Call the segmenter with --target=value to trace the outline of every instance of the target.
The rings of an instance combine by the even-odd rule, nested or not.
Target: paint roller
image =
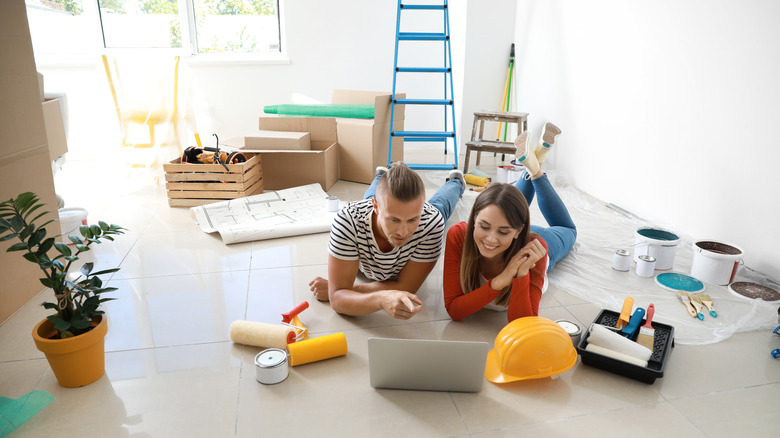
[[[286,349],[287,345],[308,337],[306,328],[302,326],[297,316],[301,312],[309,307],[308,301],[305,301],[300,304],[290,311],[282,314],[282,325],[240,320],[232,323],[229,330],[229,336],[232,342],[259,347],[266,347],[282,349]]]
[[[346,355],[348,351],[347,343],[344,333],[333,334],[294,343],[288,345],[290,361],[291,366],[296,366],[340,356]]]
[[[482,187],[486,187],[490,184],[491,180],[490,178],[483,177],[469,173],[464,175],[464,179],[466,183]]]
[[[235,343],[259,347],[266,347],[282,349],[286,349],[289,342],[294,342],[296,337],[296,332],[295,328],[288,326],[241,320],[233,322],[230,326],[229,333],[230,340]]]
[[[652,350],[624,337],[608,328],[602,325],[594,324],[590,328],[590,333],[587,339],[588,343],[586,350],[592,351],[612,358],[636,365],[646,367],[649,359],[652,355]]]

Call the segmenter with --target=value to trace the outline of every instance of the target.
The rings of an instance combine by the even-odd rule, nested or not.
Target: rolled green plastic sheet
[[[11,399],[6,397],[0,396],[0,437],[5,437],[39,412],[56,399],[44,390],[35,390],[17,399]]]
[[[284,104],[282,105],[272,105],[264,107],[264,113],[293,116],[339,117],[342,118],[355,118],[370,119],[374,118],[374,104]]]

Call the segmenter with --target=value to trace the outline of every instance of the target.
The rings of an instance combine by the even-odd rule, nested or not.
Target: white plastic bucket
[[[720,242],[709,240],[698,241],[693,244],[693,260],[690,273],[693,277],[703,282],[715,285],[727,285],[733,282],[739,268],[743,263],[742,261],[743,251],[736,246]]]
[[[634,252],[633,261],[639,263],[639,255],[647,255],[656,258],[655,270],[670,270],[673,266],[677,246],[680,240],[679,236],[671,232],[659,229],[649,228],[641,228],[636,231],[635,236]]]
[[[82,225],[88,225],[87,219],[88,213],[86,209],[82,208],[63,208],[58,210],[60,218],[60,226],[62,235],[61,240],[65,243],[72,244],[71,240],[67,237],[71,235],[81,236],[78,229]]]

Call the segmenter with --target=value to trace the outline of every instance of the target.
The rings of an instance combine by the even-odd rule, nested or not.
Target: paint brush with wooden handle
[[[702,303],[708,308],[709,312],[712,317],[717,317],[717,312],[714,310],[713,305],[713,301],[711,297],[707,294],[698,294],[698,296]]]
[[[654,329],[652,326],[652,319],[654,315],[654,304],[650,303],[648,307],[645,314],[646,320],[645,324],[640,327],[636,342],[646,347],[652,351],[654,348],[654,340],[655,334]]]
[[[697,316],[699,320],[703,320],[704,319],[704,315],[701,311],[703,307],[703,305],[700,299],[697,295],[696,295],[689,292],[687,294],[689,298],[691,303],[694,307],[697,313]]]
[[[695,318],[697,317],[697,313],[694,307],[690,304],[690,299],[684,291],[678,291],[677,294],[678,297],[690,315]]]

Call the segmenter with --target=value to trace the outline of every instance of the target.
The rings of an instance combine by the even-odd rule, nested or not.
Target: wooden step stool
[[[516,151],[514,143],[514,138],[509,142],[483,139],[484,127],[484,122],[513,123],[518,125],[517,135],[527,130],[527,119],[528,113],[489,111],[474,112],[474,119],[471,140],[466,143],[466,147],[465,160],[463,170],[464,175],[468,172],[470,154],[472,150],[477,152],[476,165],[480,165],[480,153],[483,151],[514,155]]]

